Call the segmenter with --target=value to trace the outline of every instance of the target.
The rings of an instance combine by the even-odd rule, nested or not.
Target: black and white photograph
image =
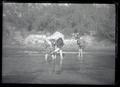
[[[115,85],[115,48],[116,42],[115,44],[116,13],[116,8],[115,4],[107,4],[91,3],[87,4],[73,3],[31,3],[3,2],[2,25],[3,25],[2,34],[2,83],[38,84],[76,84],[107,85]]]

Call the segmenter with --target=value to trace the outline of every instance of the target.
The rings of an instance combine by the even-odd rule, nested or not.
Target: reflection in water
[[[3,60],[2,65],[2,72],[3,77],[2,81],[5,82],[15,83],[19,82],[24,83],[36,83],[34,82],[43,83],[47,82],[50,83],[58,82],[56,83],[62,82],[71,83],[69,82],[76,83],[83,83],[87,84],[88,82],[92,84],[97,83],[97,82],[103,84],[111,84],[114,82],[115,56],[115,55],[110,54],[110,55],[104,51],[104,53],[105,55],[98,54],[92,53],[94,54],[87,54],[85,53],[83,57],[83,62],[80,64],[76,54],[65,54],[63,62],[63,65],[61,74],[57,74],[53,73],[50,74],[46,71],[48,71],[48,67],[45,62],[43,53],[35,56],[35,54],[33,55],[27,55],[24,53],[19,53],[17,49],[12,50],[8,49],[10,50],[4,50]],[[17,54],[14,53],[17,52]],[[22,50],[20,51],[22,52]],[[18,56],[15,56],[16,55]]]

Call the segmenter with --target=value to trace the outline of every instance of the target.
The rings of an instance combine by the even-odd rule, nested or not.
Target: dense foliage
[[[92,34],[96,39],[96,41],[107,40],[113,43],[114,43],[115,39],[115,6],[111,4],[108,4],[104,6],[101,5],[101,7],[93,4],[71,4],[68,6],[61,6],[57,4],[47,5],[32,3],[4,3],[3,6],[3,33],[5,40],[9,41],[13,41],[14,37],[19,37],[19,40],[26,37],[27,35],[35,33],[44,33],[48,32],[52,33],[56,31],[58,31],[62,32],[65,36],[67,39],[67,37],[71,37],[72,33],[76,32],[76,31],[81,33],[82,35],[83,33]],[[19,32],[19,34],[14,34],[17,32]]]

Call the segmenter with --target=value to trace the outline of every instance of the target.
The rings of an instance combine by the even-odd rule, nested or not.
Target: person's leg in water
[[[81,47],[80,52],[80,56],[81,58],[80,59],[82,63],[83,60],[83,49]]]
[[[63,53],[61,49],[60,51],[60,70],[62,68],[63,58]]]
[[[48,61],[48,54],[45,54],[45,60],[47,64]]]
[[[52,58],[53,60],[52,56],[53,57],[51,54],[47,53],[46,55],[45,53],[45,59],[48,69],[48,73],[51,74],[52,74],[52,65],[51,67],[52,63]]]
[[[78,50],[79,54],[78,55],[80,61],[80,56],[81,55],[80,51],[81,53],[80,49],[80,47]]]
[[[56,48],[56,50],[54,52],[56,53],[55,58],[56,60],[56,56],[59,51],[60,57],[59,67],[57,67],[57,71],[54,72],[59,73],[60,73],[60,72],[62,68],[63,57],[63,53],[61,49],[60,48]],[[58,68],[59,68],[59,69],[58,70]]]
[[[55,72],[55,66],[56,62],[55,64],[56,57],[56,54],[54,52],[52,55],[52,71]]]
[[[79,47],[79,53],[78,57],[80,58],[78,58],[81,62],[82,64],[83,58],[83,48],[81,47]]]

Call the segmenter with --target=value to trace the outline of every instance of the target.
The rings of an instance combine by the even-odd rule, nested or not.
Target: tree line
[[[4,36],[10,38],[14,37],[13,32],[18,31],[22,34],[19,34],[23,37],[26,37],[28,34],[39,33],[37,32],[44,33],[48,32],[52,33],[56,31],[59,31],[63,33],[66,37],[70,37],[70,35],[76,31],[80,32],[80,34],[81,34],[85,33],[90,34],[90,32],[94,32],[93,35],[96,39],[96,41],[107,40],[111,41],[113,44],[115,41],[115,7],[113,4],[109,4],[105,6],[98,7],[92,4],[71,4],[68,6],[59,6],[58,4],[54,4],[46,6],[39,3],[3,3],[3,30]]]

